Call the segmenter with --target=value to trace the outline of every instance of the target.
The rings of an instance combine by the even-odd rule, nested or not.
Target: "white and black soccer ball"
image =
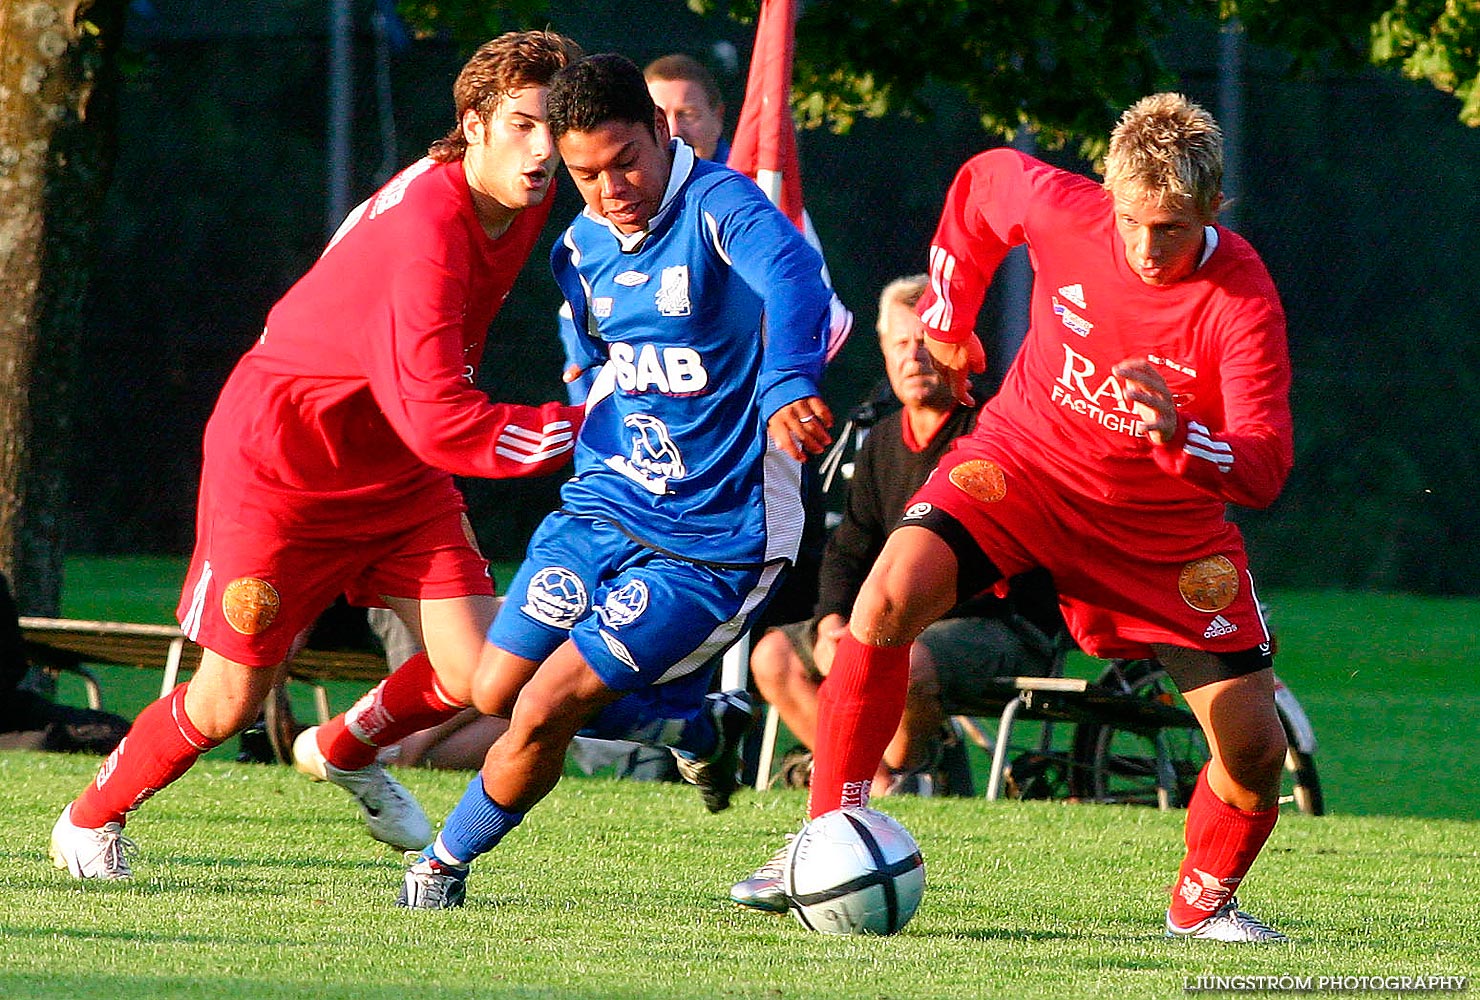
[[[898,931],[914,916],[923,895],[925,880],[924,863],[916,841],[900,823],[888,815],[869,808],[851,808],[832,811],[810,821],[793,840],[788,851],[782,882],[792,913],[804,926],[821,933],[887,935]]]

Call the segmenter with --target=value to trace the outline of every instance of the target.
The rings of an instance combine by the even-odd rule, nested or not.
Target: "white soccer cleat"
[[[469,867],[449,865],[423,852],[408,851],[405,856],[409,866],[404,875],[403,884],[396,901],[396,906],[417,909],[445,909],[462,907],[465,902]]]
[[[1206,919],[1188,928],[1179,928],[1172,923],[1169,912],[1166,921],[1166,933],[1168,937],[1196,940],[1208,940],[1229,943],[1267,944],[1288,943],[1289,938],[1248,914],[1238,909],[1238,900],[1231,896],[1227,902]]]
[[[98,829],[78,827],[70,821],[70,803],[59,816],[52,831],[49,853],[57,868],[67,870],[78,879],[125,880],[133,877],[126,855],[136,850],[134,843],[122,834],[122,823],[111,822]]]
[[[430,820],[414,797],[377,762],[357,770],[346,770],[335,767],[325,759],[317,744],[318,727],[309,727],[296,738],[293,745],[294,767],[314,780],[327,781],[349,792],[357,801],[371,836],[377,840],[403,850],[419,850],[431,842],[433,835]]]
[[[783,844],[777,852],[748,878],[734,884],[730,892],[730,899],[739,906],[767,912],[786,913],[791,906],[782,887],[782,882],[785,865],[796,834],[788,833]]]

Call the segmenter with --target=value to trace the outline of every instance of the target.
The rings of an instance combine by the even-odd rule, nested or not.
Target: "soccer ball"
[[[851,808],[831,811],[810,821],[791,843],[781,881],[792,913],[806,928],[828,934],[885,935],[899,931],[914,915],[924,892],[925,871],[918,845],[908,831],[892,817],[869,808]]]

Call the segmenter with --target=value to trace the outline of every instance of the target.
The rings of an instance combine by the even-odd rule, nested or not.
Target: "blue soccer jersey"
[[[688,559],[727,564],[754,564],[795,557],[803,519],[800,465],[769,441],[767,418],[790,402],[817,394],[826,345],[830,296],[820,256],[749,179],[720,165],[696,159],[689,147],[675,141],[673,172],[662,206],[646,231],[625,236],[589,210],[577,218],[552,251],[552,269],[571,307],[585,361],[603,365],[590,394],[575,454],[575,474],[561,490],[565,510],[614,522],[638,542]]]

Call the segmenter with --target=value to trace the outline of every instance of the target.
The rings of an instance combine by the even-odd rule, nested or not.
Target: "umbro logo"
[[[1060,287],[1057,292],[1074,305],[1082,309],[1087,307],[1084,295],[1082,284],[1076,283]]]
[[[1238,626],[1230,622],[1220,614],[1215,617],[1204,632],[1203,637],[1209,639],[1224,636],[1238,631]]]

